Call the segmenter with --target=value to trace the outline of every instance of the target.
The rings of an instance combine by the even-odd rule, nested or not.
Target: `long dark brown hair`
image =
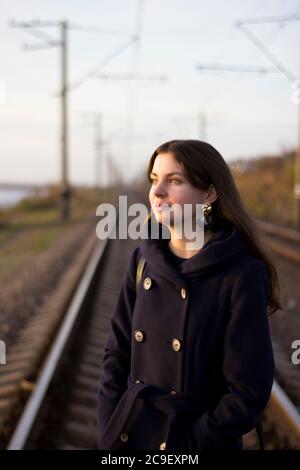
[[[270,315],[282,307],[280,299],[280,288],[276,269],[271,259],[271,254],[261,238],[261,232],[254,219],[250,215],[244,205],[231,173],[230,169],[221,155],[213,146],[205,142],[197,140],[172,140],[161,145],[157,148],[151,157],[148,165],[147,174],[150,181],[150,176],[156,156],[161,153],[170,152],[174,155],[175,159],[182,165],[188,180],[193,186],[207,191],[211,184],[215,187],[218,197],[212,204],[213,214],[217,217],[227,221],[233,225],[242,235],[248,246],[253,254],[264,262],[267,268],[269,279],[268,311]]]

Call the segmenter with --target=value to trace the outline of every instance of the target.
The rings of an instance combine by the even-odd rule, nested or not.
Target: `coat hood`
[[[228,263],[243,251],[247,251],[248,248],[242,236],[233,225],[226,221],[220,224],[219,228],[207,242],[203,246],[198,253],[184,261],[179,267],[175,268],[168,260],[165,255],[165,250],[169,240],[162,238],[162,227],[159,223],[159,238],[154,239],[150,237],[151,231],[151,218],[145,228],[149,238],[143,239],[140,246],[142,256],[144,257],[151,272],[156,276],[160,278],[164,278],[180,286],[186,286],[185,278],[194,277],[201,275],[206,275],[209,271],[220,268],[223,265]]]

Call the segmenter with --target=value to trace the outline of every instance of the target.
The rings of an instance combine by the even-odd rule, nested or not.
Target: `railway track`
[[[257,221],[260,228],[262,232],[263,236],[267,241],[269,246],[273,253],[286,259],[298,265],[300,264],[300,232],[287,228],[272,224],[268,222],[262,221]]]
[[[16,353],[8,361],[9,371],[0,372],[0,424],[2,448],[15,449],[97,449],[96,412],[98,380],[103,347],[108,333],[110,317],[114,307],[116,297],[130,253],[137,243],[130,240],[115,240],[109,242],[97,241],[84,274],[61,324],[52,335],[47,355],[34,367],[36,353],[45,339],[40,337],[40,327],[47,329],[51,314],[36,318],[24,336],[31,340],[31,347],[24,351],[20,343],[19,350],[21,357]],[[281,353],[280,338],[273,338],[278,378],[281,384],[274,383],[271,399],[262,418],[267,449],[300,449],[300,420],[299,416],[300,394],[300,374]],[[1,413],[5,408],[17,386],[19,393],[15,393],[14,412],[1,421]],[[244,439],[245,448],[254,449],[258,447],[256,436],[250,432]],[[285,248],[297,252],[298,240],[290,240],[285,232]],[[267,236],[271,236],[279,246],[281,234],[269,225]],[[30,364],[31,372],[25,375],[18,369],[23,364]],[[285,258],[285,250],[279,255]]]

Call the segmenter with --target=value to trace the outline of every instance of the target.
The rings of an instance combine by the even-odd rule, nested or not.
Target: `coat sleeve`
[[[230,301],[230,316],[226,327],[224,339],[223,374],[229,392],[222,396],[218,404],[212,411],[206,412],[194,422],[192,431],[195,435],[198,445],[203,449],[220,449],[228,447],[233,440],[237,439],[254,428],[270,397],[274,376],[274,359],[267,314],[268,284],[267,268],[263,261],[254,258],[243,268],[234,284]]]
[[[109,335],[104,348],[104,352],[101,365],[101,370],[99,384],[97,410],[97,424],[99,437],[102,435],[107,423],[120,399],[127,387],[127,379],[130,372],[131,350],[131,323],[135,300],[135,281],[138,251],[137,247],[132,254],[119,292],[115,310],[110,321],[111,326]]]

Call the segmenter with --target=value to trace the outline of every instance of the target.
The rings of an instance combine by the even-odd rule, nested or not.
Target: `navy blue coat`
[[[268,279],[265,263],[250,252],[241,234],[229,224],[224,224],[196,255],[186,260],[177,268],[169,262],[165,252],[167,240],[142,240],[140,246],[133,251],[111,322],[111,331],[105,346],[100,379],[98,406],[99,449],[165,449],[172,451],[210,449],[242,449],[242,436],[255,426],[270,396],[274,375],[274,360],[267,315]],[[142,255],[147,261],[136,293],[135,285],[137,264]]]

